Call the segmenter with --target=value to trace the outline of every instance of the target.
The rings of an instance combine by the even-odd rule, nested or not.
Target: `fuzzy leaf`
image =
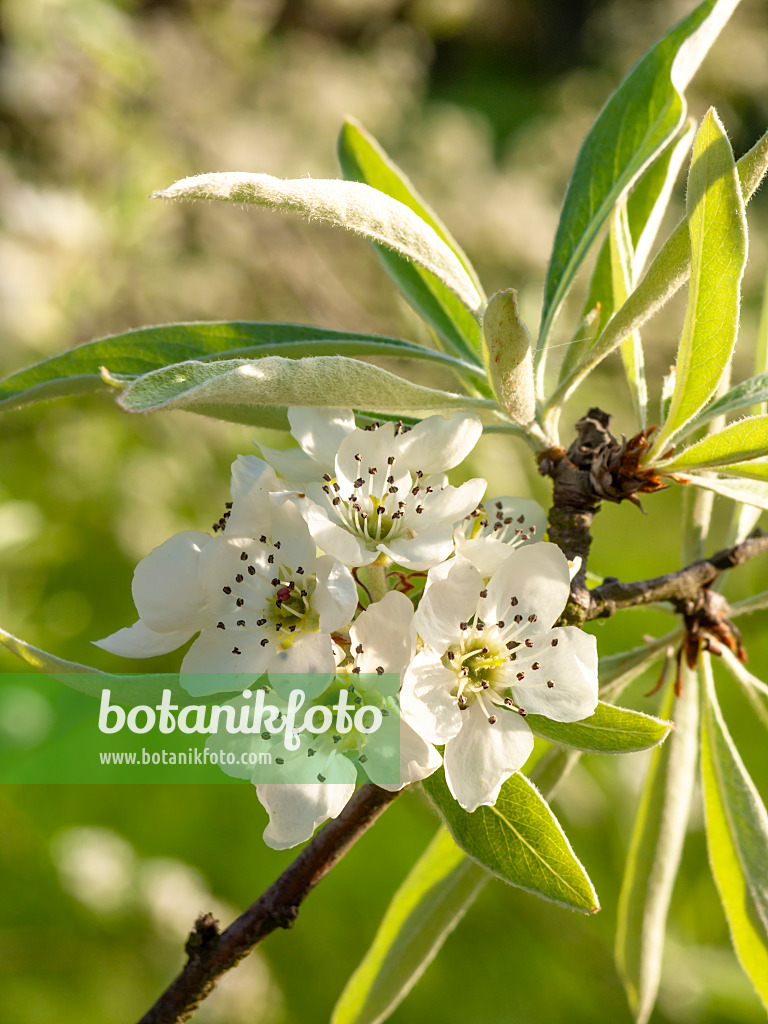
[[[483,370],[471,364],[405,340],[325,329],[306,325],[262,322],[211,322],[207,323],[177,323],[138,329],[86,343],[12,374],[0,382],[0,408],[14,409],[37,401],[108,389],[100,370],[105,366],[112,376],[130,379],[160,368],[192,359],[206,361],[237,357],[248,358],[278,354],[293,358],[312,355],[331,355],[424,360],[433,362],[478,382],[485,380]]]
[[[260,206],[277,211],[295,213],[347,229],[397,252],[436,276],[472,313],[479,316],[484,304],[478,290],[455,254],[429,224],[404,204],[365,184],[334,179],[280,179],[264,174],[240,172],[219,172],[184,178],[164,190],[153,193],[153,197],[177,200],[222,201]]]
[[[494,875],[509,883],[552,901],[588,913],[596,912],[599,907],[593,886],[549,806],[532,783],[518,772],[504,783],[494,807],[482,806],[470,814],[462,809],[450,794],[441,769],[422,783],[443,817],[457,843],[466,853]]]
[[[747,260],[747,232],[743,201],[730,143],[714,111],[709,110],[696,137],[688,181],[687,206],[692,258],[687,309],[676,364],[675,386],[668,416],[654,444],[651,459],[664,451],[669,441],[713,396],[730,362],[738,331],[741,281]]]
[[[691,251],[688,221],[685,217],[668,238],[652,262],[643,278],[624,304],[608,322],[589,351],[561,382],[549,400],[548,407],[561,405],[595,366],[620,345],[623,339],[642,326],[671,299],[688,279],[691,269]],[[768,132],[766,132],[750,150],[740,158],[736,165],[742,197],[745,204],[751,199],[768,171]]]
[[[758,508],[768,510],[768,478],[764,481],[760,480],[737,479],[730,477],[709,475],[701,476],[686,473],[685,478],[691,485],[705,489],[735,501]],[[727,466],[729,472],[739,467]]]
[[[426,203],[400,168],[396,166],[372,136],[358,123],[349,118],[344,124],[338,142],[338,154],[344,177],[348,180],[365,183],[407,206],[432,228],[457,257],[471,278],[480,296],[484,298],[477,275],[468,259],[442,222]],[[382,265],[408,301],[455,352],[475,360],[480,349],[480,335],[477,321],[445,286],[432,274],[392,250],[373,243]]]
[[[580,264],[615,205],[649,164],[682,128],[686,114],[684,91],[717,36],[737,6],[739,0],[705,0],[650,50],[632,70],[608,100],[582,145],[565,198],[547,274],[539,346],[542,351],[548,339],[554,319]]]
[[[764,1005],[768,1010],[768,813],[733,743],[718,705],[709,659],[705,657],[703,670],[705,686],[702,703],[702,776],[706,817],[707,842],[711,867],[726,915],[734,947],[743,968],[752,982]]]
[[[623,303],[634,286],[634,254],[626,206],[623,202],[616,209],[609,234],[609,247],[611,266],[613,299],[615,303]],[[647,388],[646,384],[644,354],[639,332],[635,331],[621,342],[621,356],[632,403],[638,424],[641,429],[647,424]]]
[[[531,714],[526,717],[526,721],[534,733],[552,742],[589,752],[600,753],[627,753],[647,749],[661,743],[667,736],[674,724],[643,713],[605,703],[600,701],[594,714],[590,717],[574,723],[559,723],[545,717]]]
[[[730,464],[734,464],[768,455],[768,416],[762,415],[748,418],[729,425],[722,430],[708,435],[664,461],[657,464],[666,472],[681,470],[688,468],[702,469],[709,467],[728,466],[730,472]]]
[[[666,922],[673,886],[678,871],[687,824],[696,768],[698,703],[696,674],[687,672],[682,696],[675,705],[673,690],[669,690],[661,711],[663,718],[673,715],[676,727],[668,741],[653,750],[635,821],[620,894],[615,951],[617,967],[626,991],[630,1007],[638,1024],[645,1024],[653,1010],[659,985],[663,957]]]
[[[396,892],[377,931],[371,946],[345,987],[333,1011],[330,1024],[375,1024],[386,1019],[416,983],[487,881],[491,876],[460,850],[447,830],[442,826]]]
[[[679,436],[684,437],[719,416],[727,416],[754,404],[759,406],[768,401],[768,372],[763,372],[738,384],[732,388],[721,397],[700,411],[681,431]]]

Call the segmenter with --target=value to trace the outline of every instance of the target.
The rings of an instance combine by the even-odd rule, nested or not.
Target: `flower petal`
[[[418,652],[405,673],[400,699],[402,715],[415,731],[427,741],[433,743],[443,743],[455,735],[461,727],[461,717],[455,697],[451,696],[451,689],[456,686],[456,674],[444,666],[438,656],[429,649]]]
[[[448,470],[458,465],[472,450],[482,434],[482,424],[477,415],[457,412],[448,418],[438,415],[431,416],[417,424],[401,438],[401,456],[412,470],[420,470],[426,474]]]
[[[503,782],[524,764],[533,749],[533,735],[523,719],[515,713],[500,711],[494,724],[490,724],[481,706],[475,701],[462,714],[462,725],[459,733],[446,744],[444,754],[446,782],[452,794],[464,810],[471,812],[481,805],[494,805]]]
[[[175,650],[187,641],[195,631],[183,630],[167,632],[156,632],[148,628],[140,619],[139,620],[131,626],[121,629],[107,637],[93,642],[94,645],[116,655],[133,658],[155,657]]]
[[[141,619],[154,632],[188,631],[189,635],[205,625],[206,597],[199,579],[199,557],[202,551],[217,539],[198,531],[186,531],[173,536],[150,552],[135,568],[132,587],[133,598]]]
[[[453,537],[450,525],[446,524],[424,530],[411,537],[399,537],[387,544],[382,543],[378,544],[378,550],[386,554],[396,563],[418,571],[423,571],[429,569],[448,558],[453,552]]]
[[[439,768],[443,759],[433,745],[427,742],[401,718],[400,723],[400,782],[395,784],[377,781],[376,770],[375,753],[378,749],[374,742],[370,749],[366,748],[367,760],[365,766],[369,778],[381,788],[390,791],[397,791],[409,784],[427,777]]]
[[[516,637],[533,637],[551,627],[563,611],[570,592],[570,574],[567,559],[555,544],[545,542],[526,546],[516,551],[505,560],[489,581],[487,598],[481,601],[478,610],[482,619],[489,623],[500,620],[507,621],[513,614],[521,615],[522,621]],[[514,613],[510,607],[511,600],[517,598]]]
[[[274,849],[288,849],[310,839],[317,826],[330,817],[335,819],[355,792],[355,770],[351,762],[347,761],[352,777],[349,781],[336,784],[256,784],[257,797],[270,815],[270,820],[263,837],[266,844]]]
[[[523,681],[515,679],[511,689],[515,703],[531,713],[543,715],[555,721],[566,722],[578,721],[592,715],[596,709],[598,697],[597,654],[595,637],[575,627],[557,627],[533,638],[533,648],[518,648],[515,668],[526,673]],[[539,670],[531,670],[530,664],[540,664]]]
[[[447,486],[439,490],[434,490],[430,495],[425,495],[423,504],[425,510],[420,517],[430,522],[435,522],[455,524],[473,511],[481,500],[488,483],[482,478],[474,478],[457,487]],[[410,525],[414,525],[410,506],[408,520]]]
[[[478,605],[480,591],[484,588],[479,572],[465,560],[455,558],[444,578],[433,582],[422,598],[414,619],[419,634],[427,645],[438,655],[442,655],[450,644],[456,642],[460,636],[460,623],[470,620]]]
[[[402,592],[390,591],[379,601],[370,605],[367,610],[361,613],[349,630],[352,650],[362,645],[362,652],[356,656],[356,663],[362,673],[373,673],[380,665],[387,672],[402,673],[409,663],[415,646],[414,611],[410,600]]]
[[[355,429],[355,418],[351,409],[316,407],[291,407],[288,411],[288,417],[291,428],[291,433],[302,449],[315,463],[324,468],[332,468],[334,457],[345,437]]]
[[[336,558],[345,565],[358,567],[370,564],[378,555],[377,550],[371,550],[355,535],[332,521],[324,508],[310,501],[306,501],[302,505],[307,525],[316,544],[325,553]]]
[[[296,634],[296,638],[288,647],[280,648],[270,643],[272,651],[269,662],[270,679],[273,673],[283,675],[304,674],[308,673],[328,674],[329,682],[335,670],[336,666],[331,637],[324,633],[306,633]]]
[[[357,586],[349,570],[338,560],[326,555],[317,559],[315,568],[317,584],[312,600],[312,608],[319,613],[319,625],[321,631],[328,634],[348,625],[354,614],[358,600]]]

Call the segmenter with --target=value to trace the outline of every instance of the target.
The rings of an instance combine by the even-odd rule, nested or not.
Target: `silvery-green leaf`
[[[222,201],[259,206],[278,211],[296,213],[352,231],[397,252],[432,273],[474,314],[480,316],[484,303],[475,285],[455,254],[429,224],[404,204],[363,183],[331,179],[281,179],[265,174],[238,172],[219,172],[184,178],[164,190],[153,193],[153,197],[175,200]]]
[[[711,867],[727,919],[735,952],[764,1005],[768,1010],[768,815],[764,804],[741,759],[723,719],[716,696],[709,657],[704,655],[704,691],[702,698],[702,780],[706,817],[707,843]]]
[[[521,424],[529,424],[535,417],[535,403],[531,339],[526,327],[519,314],[517,293],[513,288],[494,293],[487,305],[482,322],[483,354],[488,376],[499,403],[515,421]]]
[[[585,140],[578,156],[564,202],[546,280],[539,344],[540,352],[547,343],[554,319],[580,264],[615,205],[649,164],[679,131],[685,122],[686,110],[684,91],[710,47],[738,4],[738,0],[705,0],[653,47],[630,72],[607,102]]]
[[[678,470],[712,468],[727,466],[734,464],[768,455],[768,416],[762,415],[747,418],[729,425],[722,430],[709,434],[697,442],[663,460],[657,460],[657,465],[665,472],[674,472]]]
[[[339,137],[338,154],[345,179],[366,183],[407,206],[432,228],[457,257],[472,280],[480,296],[484,297],[477,275],[468,259],[446,227],[420,195],[401,169],[397,167],[372,136],[358,123],[351,119],[345,122]],[[374,243],[374,247],[384,268],[408,301],[454,351],[470,359],[477,359],[480,345],[478,322],[445,286],[435,276],[396,252]]]
[[[722,648],[720,655],[723,664],[737,681],[750,704],[758,720],[768,729],[768,685],[754,675],[726,648]]]
[[[649,642],[642,646],[617,654],[599,658],[598,677],[600,683],[600,697],[612,703],[627,686],[665,656],[671,646],[679,639],[680,631],[674,630],[663,637]]]
[[[246,417],[239,422],[246,422],[251,408],[257,415],[260,407],[275,408],[279,406],[347,406],[365,411],[419,416],[440,410],[457,409],[498,409],[495,402],[441,391],[418,385],[378,367],[345,357],[320,356],[295,359],[268,357],[256,361],[228,360],[211,363],[189,361],[149,373],[128,385],[119,397],[119,404],[129,412],[147,412],[162,409],[187,409],[228,418],[224,413]]]
[[[655,441],[651,455],[657,458],[668,446],[668,441],[712,398],[729,366],[738,331],[742,278],[747,260],[747,231],[743,200],[730,144],[716,113],[710,108],[696,137],[688,180],[687,209],[692,258],[687,309],[677,357],[675,385],[668,416]]]
[[[634,253],[625,203],[621,203],[616,207],[609,234],[609,247],[611,266],[613,299],[615,304],[623,304],[634,285]],[[639,332],[636,331],[622,341],[620,351],[626,379],[639,428],[645,427],[647,419],[647,391],[643,348]]]
[[[332,1013],[331,1024],[375,1024],[386,1019],[405,997],[434,958],[448,935],[455,928],[491,875],[464,854],[454,842],[448,830],[441,826],[432,841],[396,892],[379,926],[372,944],[346,985]]]
[[[555,902],[588,913],[597,911],[599,906],[593,886],[549,806],[530,781],[518,772],[503,784],[495,807],[482,806],[472,813],[465,812],[452,797],[441,769],[423,781],[423,786],[437,807],[458,845],[471,857],[494,875],[511,884]]]
[[[637,1024],[646,1024],[655,1004],[662,968],[667,915],[673,887],[678,871],[687,825],[697,759],[698,707],[698,687],[695,673],[685,671],[683,695],[676,702],[671,687],[661,708],[661,717],[674,719],[675,729],[667,741],[652,751],[629,848],[619,902],[615,952],[617,967],[625,988],[630,1007]]]
[[[581,721],[570,723],[560,723],[541,716],[529,714],[525,720],[534,733],[552,742],[588,752],[609,754],[628,753],[647,749],[661,743],[667,736],[673,723],[638,712],[599,701],[594,715]]]
[[[680,430],[679,438],[685,437],[703,425],[719,416],[727,416],[735,412],[741,411],[754,404],[761,407],[761,412],[754,412],[761,415],[763,403],[768,402],[768,372],[763,372],[736,385],[715,401],[705,407],[688,423]]]
[[[626,200],[627,215],[634,252],[632,267],[633,287],[642,272],[664,215],[679,171],[690,149],[694,133],[694,124],[689,121],[684,133],[659,156],[643,174]],[[584,305],[579,327],[574,337],[567,347],[559,372],[559,381],[565,380],[582,361],[624,298],[618,302],[613,293],[609,237],[601,245],[592,275],[587,299]]]
[[[598,363],[618,347],[623,339],[642,326],[672,298],[689,277],[691,266],[691,253],[688,223],[685,217],[668,238],[654,259],[637,287],[604,328],[586,356],[559,385],[548,401],[547,407],[560,406]],[[736,164],[742,196],[745,204],[751,199],[768,171],[768,131],[758,141]]]
[[[711,475],[702,476],[686,473],[683,478],[688,481],[690,485],[710,491],[737,502],[763,509],[768,511],[768,480],[763,481]],[[733,467],[727,466],[729,473]]]
[[[85,343],[12,374],[0,382],[0,408],[14,409],[36,401],[105,389],[102,367],[106,367],[112,377],[125,382],[150,371],[191,359],[209,361],[235,357],[252,359],[260,356],[282,355],[294,358],[313,355],[342,355],[354,357],[408,359],[430,361],[476,383],[484,382],[485,376],[480,367],[405,340],[328,329],[298,324],[262,322],[210,322],[206,323],[178,323],[142,328]]]

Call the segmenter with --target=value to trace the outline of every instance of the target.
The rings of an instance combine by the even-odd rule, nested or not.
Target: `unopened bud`
[[[516,290],[510,289],[498,292],[491,297],[484,314],[483,325],[484,350],[487,373],[496,397],[501,405],[513,419],[520,423],[527,424],[533,420],[535,413],[535,401],[531,338],[519,315]]]

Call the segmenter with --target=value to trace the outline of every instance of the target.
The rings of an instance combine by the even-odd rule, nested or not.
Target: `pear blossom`
[[[174,650],[199,633],[182,661],[181,672],[209,677],[189,681],[197,693],[223,689],[215,674],[236,672],[254,675],[269,670],[284,672],[333,672],[336,665],[331,633],[348,625],[357,607],[357,589],[349,570],[330,555],[319,555],[299,509],[282,495],[279,499],[266,488],[277,485],[273,471],[260,460],[250,457],[238,460],[233,467],[233,500],[215,536],[196,531],[185,531],[164,542],[139,563],[135,571],[132,590],[140,620],[95,643],[102,648],[126,657],[150,657]]]
[[[310,461],[320,465],[318,452],[327,451],[329,444],[343,434],[332,468],[322,474],[317,484],[309,484],[301,504],[310,532],[321,549],[349,566],[367,566],[383,555],[400,564],[417,570],[430,568],[453,553],[453,527],[476,508],[487,483],[478,477],[456,487],[449,485],[444,472],[457,465],[470,452],[482,432],[480,421],[473,415],[457,413],[448,419],[434,415],[410,428],[390,422],[348,430],[349,421],[336,416],[326,429],[319,416],[301,419],[293,413],[293,429]]]
[[[597,704],[597,659],[595,638],[574,627],[553,627],[568,600],[571,573],[565,555],[552,543],[527,544],[504,557],[487,582],[481,570],[460,554],[451,559],[447,569],[439,566],[413,618],[423,645],[406,671],[401,699],[404,716],[424,739],[444,746],[446,782],[457,801],[467,812],[496,801],[502,783],[524,764],[533,747],[533,737],[524,717],[530,712],[563,722],[578,721],[593,714]]]
[[[442,759],[437,751],[400,717],[397,698],[380,694],[374,681],[383,673],[396,673],[401,678],[413,655],[416,640],[411,603],[404,594],[392,591],[359,615],[349,629],[349,656],[339,650],[338,659],[347,662],[339,667],[335,683],[314,699],[313,704],[334,707],[341,686],[356,694],[358,702],[382,709],[384,728],[368,735],[353,728],[342,735],[300,733],[298,750],[287,752],[275,744],[273,755],[285,773],[286,783],[259,783],[257,771],[239,763],[221,766],[229,773],[256,781],[256,793],[271,817],[263,838],[271,848],[286,849],[309,839],[317,826],[330,817],[337,817],[354,792],[359,770],[381,788],[393,791],[426,777],[439,767]],[[251,744],[263,739],[220,732],[208,744],[240,753]],[[290,782],[291,776],[305,779],[308,762],[317,782]],[[280,695],[270,692],[270,702],[280,703]],[[393,782],[393,767],[400,778]]]
[[[456,553],[465,557],[476,566],[484,577],[489,577],[507,556],[524,544],[540,541],[546,531],[548,523],[546,511],[535,500],[516,497],[504,496],[485,500],[456,528],[454,537]]]

